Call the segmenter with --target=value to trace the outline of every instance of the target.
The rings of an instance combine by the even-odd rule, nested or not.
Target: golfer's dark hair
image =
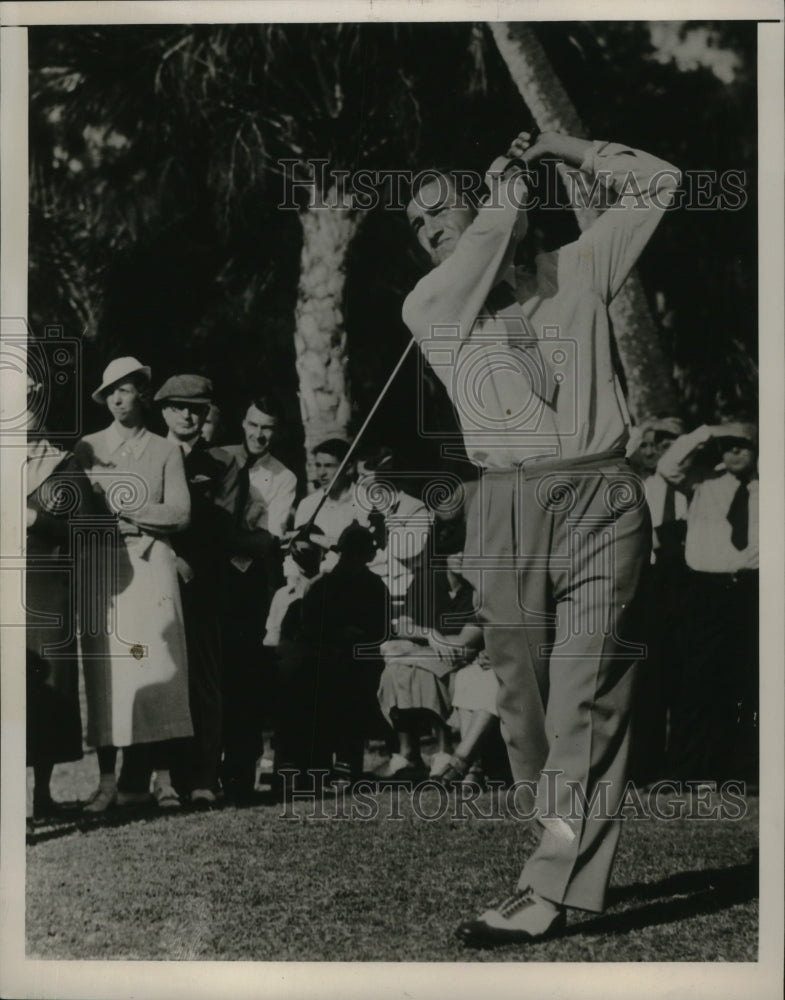
[[[320,453],[329,455],[340,462],[346,455],[350,446],[348,442],[339,438],[332,438],[321,442],[312,448],[312,454],[315,455]]]
[[[414,201],[426,209],[430,204],[423,202],[420,196],[421,190],[429,184],[449,182],[457,193],[465,196],[468,203],[476,212],[479,207],[480,198],[486,191],[483,178],[474,171],[450,169],[437,166],[430,166],[421,170],[413,177],[409,193],[409,201]]]

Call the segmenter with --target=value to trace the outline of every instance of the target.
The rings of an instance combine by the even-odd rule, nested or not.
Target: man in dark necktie
[[[283,582],[281,542],[294,503],[297,485],[296,475],[272,455],[271,449],[279,423],[279,406],[271,396],[261,394],[248,402],[242,423],[244,442],[224,448],[240,466],[233,535],[228,568],[224,620],[225,666],[224,677],[224,756],[222,776],[225,794],[239,804],[247,804],[253,799],[257,759],[263,753],[263,712],[269,720],[274,699],[272,658],[263,645],[265,626],[272,596]]]
[[[757,426],[745,417],[702,427],[677,439],[659,461],[658,470],[663,477],[690,497],[685,551],[688,575],[684,613],[684,660],[681,683],[673,698],[670,751],[672,776],[687,780],[720,782],[733,778],[757,782],[758,644],[758,569],[759,561],[758,512]]]
[[[687,497],[657,472],[658,461],[685,428],[678,417],[662,417],[644,423],[639,429],[640,443],[631,458],[640,466],[653,529],[651,562],[644,570],[638,595],[638,609],[642,617],[641,639],[646,643],[646,657],[636,664],[635,693],[631,729],[630,776],[640,787],[667,776],[666,757],[667,719],[672,692],[682,673],[682,624],[686,569],[684,550],[686,533]]]

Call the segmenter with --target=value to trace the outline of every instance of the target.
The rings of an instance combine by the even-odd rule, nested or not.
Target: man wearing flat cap
[[[757,780],[758,644],[758,575],[759,555],[758,520],[757,426],[751,419],[727,419],[718,425],[701,427],[676,439],[658,462],[658,473],[689,497],[685,554],[689,577],[686,590],[683,669],[680,688],[675,694],[671,720],[672,778],[717,783],[730,779]]]
[[[207,809],[215,802],[222,742],[222,685],[223,659],[221,642],[220,613],[223,590],[222,578],[233,529],[233,515],[238,489],[238,466],[233,457],[221,448],[210,447],[200,435],[212,401],[213,389],[210,380],[201,375],[183,374],[170,377],[153,396],[168,427],[168,439],[182,449],[191,502],[191,526],[174,541],[183,604],[189,665],[189,697],[195,737],[180,777],[190,790],[192,805]]]

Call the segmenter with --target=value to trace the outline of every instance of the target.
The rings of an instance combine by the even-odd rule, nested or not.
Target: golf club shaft
[[[322,507],[334,486],[350,461],[366,429],[413,346],[415,342],[412,338],[406,347],[358,432],[350,444],[348,451],[339,465],[329,485],[325,490],[314,512],[304,527],[306,534],[311,528]]]

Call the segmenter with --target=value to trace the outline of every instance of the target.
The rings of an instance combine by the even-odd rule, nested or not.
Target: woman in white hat
[[[94,628],[83,627],[84,670],[87,700],[87,743],[97,747],[101,784],[84,810],[99,813],[113,805],[149,801],[149,788],[124,791],[122,775],[119,792],[115,776],[116,748],[147,744],[155,773],[154,798],[162,808],[180,805],[167,769],[170,750],[162,742],[192,735],[188,695],[186,648],[174,553],[168,536],[189,526],[190,501],[180,448],[145,428],[143,406],[150,382],[151,370],[130,356],[111,361],[92,399],[108,408],[113,422],[104,430],[84,437],[74,450],[110,520],[110,543],[101,546],[94,581]]]

